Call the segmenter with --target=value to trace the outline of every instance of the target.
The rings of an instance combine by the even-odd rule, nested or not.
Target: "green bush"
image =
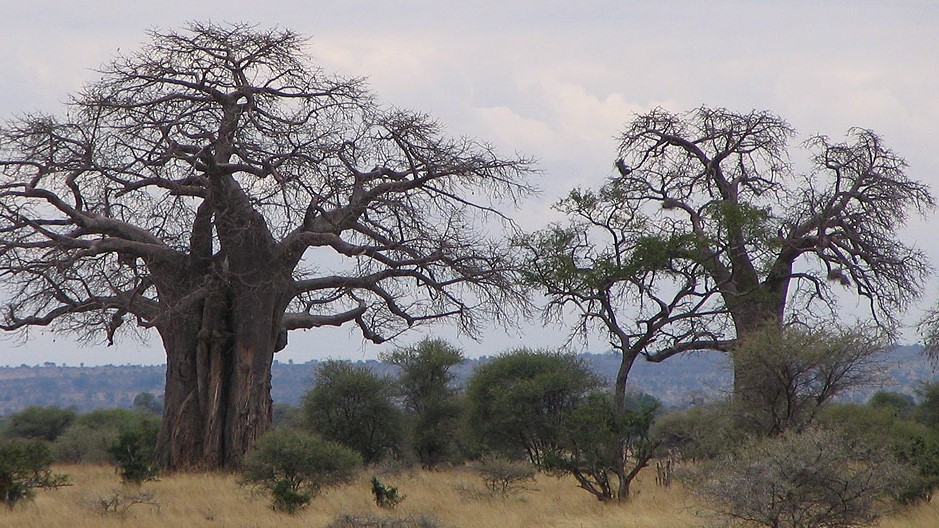
[[[162,399],[149,392],[143,392],[137,394],[134,399],[132,405],[134,409],[139,411],[158,415],[162,414],[164,405]]]
[[[894,414],[899,417],[907,418],[911,415],[915,407],[915,402],[913,397],[908,394],[892,391],[878,391],[871,396],[867,403],[871,407],[888,409]]]
[[[246,484],[253,484],[269,492],[272,497],[272,509],[294,514],[307,505],[323,488],[340,484],[351,480],[362,461],[360,456],[354,451],[337,443],[326,440],[316,434],[294,429],[273,429],[259,438],[253,450],[245,458],[243,468],[243,479]]]
[[[155,480],[158,470],[155,460],[155,450],[159,427],[151,422],[141,422],[134,427],[123,430],[119,433],[116,440],[109,446],[108,451],[114,461],[119,467],[119,472],[124,482],[139,485],[146,481]]]
[[[298,427],[302,425],[302,418],[301,409],[297,406],[279,402],[275,402],[272,406],[272,423],[273,427]]]
[[[939,432],[914,421],[900,417],[891,407],[848,404],[827,406],[819,416],[819,421],[822,426],[838,431],[842,436],[859,440],[870,445],[879,446],[894,455],[898,461],[913,468],[913,473],[895,488],[894,495],[901,502],[907,503],[930,499],[934,490],[939,488]]]
[[[747,396],[733,399],[734,416],[738,426],[755,435],[775,436],[790,430],[798,432],[813,424],[818,413],[826,403],[850,390],[872,385],[879,381],[888,342],[886,336],[873,328],[863,327],[812,329],[796,326],[781,328],[769,324],[737,341],[733,353],[735,394]]]
[[[697,406],[686,409],[667,412],[657,418],[653,431],[653,436],[663,449],[684,460],[703,460],[715,458],[724,454],[733,446],[739,444],[745,437],[744,433],[735,427],[734,419],[728,405],[723,403]]]
[[[514,458],[527,455],[533,464],[540,465],[545,454],[558,446],[561,423],[565,414],[571,411],[600,382],[583,361],[572,354],[541,350],[518,349],[504,354],[476,368],[467,384],[468,425],[484,449]]]
[[[305,492],[295,488],[291,481],[283,477],[282,479],[276,480],[270,490],[272,498],[272,509],[290,514],[295,514],[308,505],[313,496],[311,492]]]
[[[159,427],[160,417],[155,415],[123,409],[102,409],[79,415],[75,420],[56,441],[53,447],[58,461],[68,463],[101,463],[112,462],[113,458],[109,452],[110,446],[116,443],[122,431],[143,427],[154,428]]]
[[[649,402],[650,407],[633,410],[620,410],[616,407],[610,394],[603,392],[594,392],[579,402],[576,406],[563,416],[559,429],[557,449],[546,451],[541,468],[556,476],[572,475],[580,487],[602,501],[618,500],[623,502],[629,497],[631,484],[641,469],[647,466],[655,452],[656,444],[651,435],[654,414],[658,406],[657,401]]]
[[[63,409],[55,407],[48,407],[32,406],[8,416],[5,433],[8,438],[33,439],[51,442],[56,440],[76,418],[76,412],[72,409]]]
[[[367,367],[355,365],[347,361],[325,361],[318,364],[315,371],[315,386],[301,398],[304,426],[321,435],[325,439],[345,445],[360,454],[365,463],[371,464],[379,461],[388,453],[397,450],[401,440],[402,421],[401,414],[392,402],[394,383],[371,372]]]
[[[374,475],[371,480],[372,485],[371,489],[376,505],[382,508],[389,509],[393,509],[407,497],[398,493],[397,487],[391,486],[384,483]]]
[[[921,401],[913,411],[913,415],[916,420],[930,428],[939,430],[939,383],[930,383],[922,386],[917,393]]]
[[[461,462],[458,433],[463,410],[462,400],[458,397],[453,384],[454,376],[450,370],[464,360],[462,352],[442,339],[426,338],[410,347],[397,349],[381,356],[382,360],[398,367],[399,371],[397,382],[402,403],[409,416],[410,445],[423,467],[432,467],[445,462]]]
[[[63,474],[54,474],[50,471],[49,467],[53,461],[52,453],[47,443],[36,440],[12,440],[0,442],[0,501],[12,509],[19,502],[25,499],[33,499],[36,488],[55,488],[68,485],[68,476]]]

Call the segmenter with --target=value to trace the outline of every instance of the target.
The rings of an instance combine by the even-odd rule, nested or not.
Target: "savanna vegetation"
[[[424,114],[380,108],[361,81],[325,75],[302,54],[303,39],[288,31],[194,23],[182,32],[154,32],[142,51],[118,57],[71,103],[65,118],[25,115],[0,130],[0,270],[5,296],[2,329],[22,332],[37,325],[112,340],[132,326],[156,329],[168,355],[165,398],[140,394],[131,410],[28,409],[5,418],[0,443],[0,520],[19,526],[184,525],[371,527],[576,526],[761,526],[783,528],[937,525],[939,514],[930,499],[939,485],[939,387],[927,384],[918,395],[879,393],[866,404],[839,404],[839,397],[860,386],[874,385],[903,311],[919,294],[929,266],[922,253],[896,236],[909,214],[929,211],[935,201],[925,185],[907,176],[905,162],[872,131],[852,128],[844,142],[817,135],[803,144],[812,163],[804,174],[790,164],[791,126],[770,112],[699,108],[682,114],[658,109],[634,117],[621,136],[615,174],[598,189],[575,189],[556,205],[568,220],[523,235],[500,207],[532,191],[528,159],[499,157],[486,143],[448,137]],[[335,360],[319,362],[299,409],[272,406],[270,365],[292,330],[349,323],[376,344],[421,324],[451,318],[472,336],[486,323],[530,314],[534,290],[548,299],[541,315],[552,322],[576,314],[571,339],[599,328],[621,356],[620,370],[608,387],[574,354],[561,350],[509,349],[475,370],[465,386],[455,386],[451,371],[465,355],[446,341],[430,338],[383,356],[398,372],[386,378],[362,366]],[[653,399],[626,390],[634,361],[679,361],[682,353],[705,349],[726,352],[734,374],[733,392],[719,403],[667,410]],[[866,301],[870,320],[846,323],[837,310],[837,289]],[[934,318],[922,323],[932,351]],[[500,224],[515,236],[492,232]]]

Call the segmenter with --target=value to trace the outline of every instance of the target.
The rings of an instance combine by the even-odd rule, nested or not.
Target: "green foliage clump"
[[[137,393],[132,404],[134,409],[140,411],[160,415],[163,411],[163,401],[152,393],[148,392]]]
[[[868,405],[839,404],[828,406],[819,416],[819,424],[823,427],[837,431],[846,438],[852,438],[873,446],[877,446],[893,455],[897,461],[911,468],[912,472],[893,491],[895,498],[903,503],[908,503],[930,499],[934,491],[939,488],[939,431],[933,430],[921,424],[897,415],[890,407],[876,407]]]
[[[617,406],[609,394],[593,391],[598,385],[598,379],[581,360],[573,355],[522,349],[505,354],[478,368],[469,381],[467,392],[470,410],[470,426],[480,437],[481,445],[488,451],[505,455],[511,458],[526,455],[534,466],[556,475],[572,475],[581,487],[601,500],[624,500],[628,497],[630,483],[651,458],[655,446],[650,433],[657,404],[643,406],[644,399],[634,399],[634,409]]]
[[[16,504],[25,499],[33,499],[36,488],[55,488],[68,485],[68,475],[52,473],[49,468],[54,459],[47,442],[36,440],[11,440],[0,442],[0,501],[12,509]]]
[[[159,428],[160,417],[153,414],[121,409],[101,409],[79,415],[66,431],[59,436],[53,446],[58,461],[69,463],[104,463],[114,461],[108,449],[116,443],[122,431],[140,428]]]
[[[918,395],[921,401],[916,407],[913,412],[915,420],[930,428],[939,430],[939,383],[931,383],[923,385],[919,390]]]
[[[122,430],[108,449],[113,461],[118,465],[120,474],[124,482],[139,485],[146,481],[155,480],[159,468],[155,462],[155,455],[156,443],[160,427],[152,422],[140,422],[133,427]]]
[[[608,393],[595,392],[591,394],[564,416],[559,429],[559,440],[558,448],[548,452],[541,467],[548,472],[558,476],[571,474],[581,487],[602,501],[623,500],[629,495],[629,486],[640,470],[647,466],[654,453],[656,445],[651,436],[653,422],[657,404],[635,410],[617,409]]]
[[[30,439],[43,440],[50,442],[55,441],[69,426],[76,419],[77,413],[72,409],[64,409],[53,407],[31,406],[21,411],[13,414],[8,417],[5,429],[5,433],[8,438]]]
[[[299,427],[302,422],[301,408],[286,403],[278,402],[274,402],[272,408],[272,423],[273,427]]]
[[[361,457],[353,450],[309,432],[293,429],[275,429],[262,435],[244,461],[243,476],[245,483],[251,483],[271,493],[273,510],[294,514],[305,507],[323,488],[340,484],[351,480],[362,461]]]
[[[587,393],[598,386],[598,380],[585,363],[574,355],[542,350],[517,349],[502,355],[476,369],[467,384],[468,415],[469,426],[485,450],[504,454],[512,458],[525,454],[535,466],[541,465],[547,452],[556,448],[559,442],[559,427],[566,413],[572,410]]]
[[[911,395],[892,391],[878,391],[871,396],[867,403],[870,407],[887,409],[898,417],[906,418],[911,416],[915,407],[915,400]]]
[[[687,409],[669,411],[658,417],[654,426],[653,435],[660,447],[685,460],[706,460],[718,457],[726,453],[728,447],[739,444],[745,437],[744,432],[735,427],[735,420],[731,409],[727,403],[714,403],[716,404],[695,406]]]
[[[382,508],[389,509],[393,509],[404,500],[406,496],[399,494],[397,487],[391,486],[384,483],[374,475],[371,480],[371,489],[376,505]]]
[[[400,372],[397,380],[403,404],[410,417],[411,446],[423,467],[433,467],[443,462],[456,460],[459,450],[458,431],[464,407],[452,384],[454,376],[450,370],[464,361],[463,352],[441,339],[427,338],[410,347],[400,348],[382,356],[382,360],[397,366]]]
[[[297,513],[308,505],[312,498],[312,493],[302,491],[294,487],[291,481],[287,479],[280,479],[275,481],[270,489],[272,500],[271,508],[276,511],[281,511],[292,515]]]
[[[870,385],[878,379],[886,343],[884,336],[863,327],[834,330],[810,330],[793,327],[783,329],[770,325],[743,337],[734,349],[735,379],[735,391],[748,397],[734,399],[734,412],[743,428],[755,434],[774,436],[790,430],[800,431],[812,424],[823,405],[848,390]]]
[[[395,406],[393,400],[394,382],[376,375],[366,367],[355,365],[346,361],[323,361],[316,366],[314,387],[304,395],[301,403],[304,425],[329,440],[345,445],[360,454],[365,463],[378,462],[389,452],[397,449],[400,442],[402,425],[400,412]]]

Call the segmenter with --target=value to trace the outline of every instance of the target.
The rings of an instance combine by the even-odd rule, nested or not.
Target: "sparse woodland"
[[[764,526],[772,528],[924,527],[939,525],[939,386],[926,383],[916,395],[880,391],[863,405],[838,400],[858,387],[877,387],[903,313],[919,296],[930,269],[924,254],[898,235],[909,217],[935,208],[929,187],[909,175],[904,159],[873,131],[854,127],[844,139],[817,135],[794,147],[795,129],[770,111],[700,107],[680,114],[659,108],[625,119],[612,175],[597,189],[576,188],[555,205],[565,220],[525,234],[512,222],[511,209],[537,188],[533,160],[502,156],[483,141],[449,138],[441,126],[423,113],[383,108],[360,80],[325,74],[303,54],[304,39],[289,31],[194,22],[180,31],[153,31],[141,51],[118,56],[57,116],[25,114],[0,128],[0,328],[13,333],[41,326],[110,342],[140,328],[156,329],[167,352],[165,396],[139,395],[132,408],[94,411],[35,407],[4,417],[0,426],[0,526],[192,526],[453,527]],[[299,407],[272,406],[271,365],[293,330],[348,325],[376,344],[421,325],[450,320],[471,336],[488,325],[539,316],[548,324],[571,323],[569,341],[552,350],[502,350],[458,386],[452,371],[465,360],[462,350],[434,337],[384,355],[392,374],[343,361],[321,361]],[[636,361],[671,362],[700,349],[727,354],[734,388],[721,400],[678,409],[626,389]],[[565,347],[599,330],[621,361],[612,384],[605,383]],[[863,301],[867,317],[843,321],[837,301],[844,294]],[[927,353],[935,353],[936,314],[921,323]]]

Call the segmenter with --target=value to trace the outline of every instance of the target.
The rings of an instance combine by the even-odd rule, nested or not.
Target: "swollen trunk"
[[[200,313],[191,314],[198,324],[179,321],[160,329],[167,352],[167,366],[164,413],[157,449],[158,462],[166,469],[176,470],[237,467],[258,436],[271,426],[270,375],[275,343],[273,303],[263,295],[235,295],[230,292],[219,292],[206,299]]]

